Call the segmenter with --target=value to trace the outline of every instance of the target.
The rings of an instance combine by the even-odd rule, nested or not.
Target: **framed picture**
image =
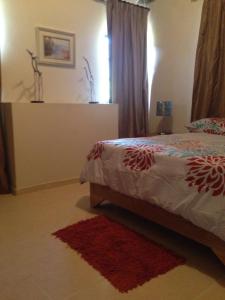
[[[48,65],[66,67],[71,67],[71,68],[75,67],[75,34],[41,27],[37,27],[36,30],[37,48],[37,52],[39,63],[44,65]]]

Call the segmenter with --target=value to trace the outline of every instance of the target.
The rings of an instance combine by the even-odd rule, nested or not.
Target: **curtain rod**
[[[137,0],[118,0],[118,1],[126,3],[132,5],[142,8],[149,10],[150,10],[150,4],[156,0],[142,0],[143,2],[143,6],[140,2],[142,1],[140,0],[139,1]],[[93,0],[96,2],[106,3],[108,1],[106,0]],[[188,0],[191,2],[196,2],[199,0]]]
[[[142,8],[150,10],[150,5],[149,7],[150,2],[152,2],[155,0],[149,0],[148,5],[147,3],[142,5],[137,2],[134,3],[129,1],[130,0],[120,0],[118,1],[122,2],[132,5]]]
[[[143,8],[150,10],[148,9],[150,9],[149,4],[154,1],[156,0],[148,0],[148,6],[147,3],[142,5],[136,1],[132,1],[132,0],[131,1],[127,0],[119,0],[117,1],[123,2],[128,4],[137,6]],[[106,3],[108,1],[106,0],[93,0],[96,2]]]
[[[137,3],[138,2],[134,3],[130,2],[127,0],[128,1],[124,0],[118,0],[120,1],[129,3],[135,5],[143,7],[147,7],[143,5],[143,6]],[[108,1],[106,0],[94,0],[95,2],[99,2],[104,3]],[[196,2],[199,0],[190,0],[190,2]],[[149,4],[154,1],[156,0],[149,0],[148,4],[149,2]]]

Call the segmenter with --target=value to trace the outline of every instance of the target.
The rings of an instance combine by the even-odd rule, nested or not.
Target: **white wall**
[[[95,142],[99,140],[113,139],[118,137],[118,109],[117,105],[103,104],[92,105],[88,104],[46,104],[13,103],[11,104],[1,104],[7,108],[7,113],[9,114],[9,105],[11,109],[11,117],[8,116],[7,120],[12,120],[12,127],[9,123],[8,128],[9,142],[14,149],[8,152],[13,156],[10,160],[14,161],[13,187],[14,191],[18,192],[25,189],[50,183],[55,183],[79,178],[80,172],[84,164],[87,155]],[[10,126],[13,132],[10,135]]]
[[[98,83],[97,65],[98,61],[98,40],[103,23],[106,19],[105,12],[105,5],[91,0],[67,0],[63,1],[47,0],[21,0],[17,1],[13,0],[0,0],[3,20],[1,23],[1,41],[5,35],[2,53],[3,102],[28,102],[33,99],[32,90],[32,71],[29,57],[25,50],[26,49],[36,52],[35,31],[35,27],[40,26],[66,31],[73,32],[76,34],[76,69],[41,66],[40,68],[43,73],[44,83],[44,98],[45,102],[87,102],[89,94],[87,88],[87,82],[80,79],[85,78],[83,70],[84,63],[82,57],[85,56],[89,59],[93,71],[97,87]]]
[[[32,98],[29,88],[32,84],[32,72],[29,59],[25,49],[36,50],[35,41],[35,27],[39,25],[69,31],[76,32],[76,69],[71,69],[42,66],[44,81],[44,98],[46,102],[74,102],[87,102],[88,98],[87,86],[78,80],[84,77],[82,56],[84,55],[89,58],[96,78],[96,86],[99,83],[97,73],[98,55],[97,42],[101,27],[105,20],[105,5],[92,0],[67,0],[63,1],[47,0],[22,0],[18,1],[12,0],[1,0],[5,22],[5,45],[3,49],[2,69],[3,77],[3,101],[20,102],[29,102]],[[184,125],[190,120],[195,54],[197,43],[202,6],[203,0],[192,1],[188,0],[155,0],[151,5],[150,15],[153,28],[157,58],[157,62],[153,81],[151,103],[151,131],[156,132],[160,118],[155,116],[155,106],[157,100],[172,99],[174,104],[173,117],[173,128],[175,132],[184,132]]]
[[[155,0],[151,5],[150,19],[151,19],[154,35],[154,42],[156,50],[157,59],[155,72],[153,80],[151,102],[151,131],[156,133],[160,117],[155,116],[157,100],[164,100],[171,99],[174,105],[173,112],[173,128],[174,132],[184,132],[184,125],[190,121],[194,70],[195,58],[201,15],[203,0],[198,0],[194,2],[190,0]]]

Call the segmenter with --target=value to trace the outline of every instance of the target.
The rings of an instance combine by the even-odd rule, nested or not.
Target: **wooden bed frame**
[[[136,214],[175,231],[180,234],[196,241],[210,248],[222,262],[225,266],[225,242],[218,237],[211,233],[203,229],[202,229],[181,217],[167,211],[157,206],[153,205],[148,202],[126,196],[120,193],[113,191],[109,187],[100,185],[98,184],[90,183],[90,199],[91,207],[95,207],[105,200],[109,200],[111,202]]]

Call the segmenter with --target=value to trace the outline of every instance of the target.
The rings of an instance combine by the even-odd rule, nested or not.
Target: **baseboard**
[[[46,189],[57,187],[65,185],[79,183],[79,178],[72,178],[74,179],[70,179],[58,181],[46,183],[41,184],[33,186],[26,187],[24,188],[18,189],[14,187],[13,186],[12,193],[15,195],[20,195],[22,194],[36,191]]]

